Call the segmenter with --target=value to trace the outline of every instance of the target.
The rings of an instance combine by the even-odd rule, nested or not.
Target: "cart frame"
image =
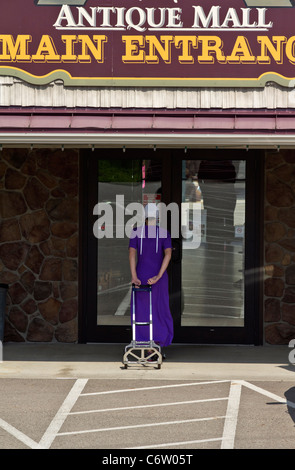
[[[152,285],[144,285],[136,286],[132,283],[132,300],[133,304],[132,309],[132,316],[131,320],[132,324],[132,340],[130,344],[125,347],[125,352],[123,356],[123,363],[126,369],[130,365],[138,364],[145,365],[157,365],[157,369],[161,369],[162,359],[161,347],[153,341],[153,323],[152,300]],[[142,292],[149,292],[149,321],[143,322],[136,322],[135,293],[139,293]],[[142,325],[149,326],[149,341],[137,341],[136,336],[136,325]]]

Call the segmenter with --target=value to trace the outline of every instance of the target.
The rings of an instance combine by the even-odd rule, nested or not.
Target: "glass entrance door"
[[[259,333],[259,278],[260,274],[259,241],[259,231],[257,227],[259,220],[259,207],[257,189],[258,169],[254,158],[250,159],[246,152],[234,151],[197,151],[189,153],[191,158],[185,159],[176,155],[174,163],[176,179],[180,182],[174,181],[174,198],[179,203],[181,218],[179,239],[174,241],[174,256],[172,270],[172,290],[175,298],[172,307],[176,327],[175,342],[257,344]]]
[[[245,246],[244,242],[245,228],[245,191],[246,187],[245,160],[239,161],[225,161],[183,160],[182,200],[181,205],[182,225],[182,300],[183,308],[180,325],[185,326],[229,327],[227,326],[244,327],[244,268]]]
[[[95,211],[99,216],[94,227],[94,234],[98,240],[97,245],[97,325],[130,325],[130,300],[131,296],[130,273],[128,254],[129,239],[132,228],[136,223],[136,215],[138,215],[137,222],[141,223],[139,209],[141,205],[145,206],[148,202],[160,202],[162,189],[162,169],[161,162],[157,160],[136,158],[138,159],[98,159],[98,183],[97,187],[98,203]]]
[[[82,176],[84,184],[82,191],[83,199],[87,208],[82,219],[83,225],[83,232],[81,266],[83,293],[81,330],[80,337],[82,341],[93,342],[130,342],[131,338],[130,304],[131,294],[131,278],[128,253],[129,239],[132,228],[143,221],[140,217],[140,209],[149,202],[160,203],[163,199],[163,192],[165,185],[163,174],[163,153],[157,153],[152,149],[129,149],[124,152],[120,149],[102,149],[98,152],[85,152],[82,168],[84,172]]]

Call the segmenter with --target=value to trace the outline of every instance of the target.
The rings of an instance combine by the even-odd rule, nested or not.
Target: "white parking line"
[[[170,425],[183,424],[195,422],[210,421],[212,420],[223,419],[226,417],[224,416],[213,416],[215,417],[199,418],[192,419],[186,420],[181,420],[164,422],[133,425],[115,427],[105,428],[100,428],[87,430],[73,431],[58,433],[58,436],[65,435],[72,435],[92,433],[123,430],[150,427]]]
[[[281,398],[281,397],[277,395],[267,391],[263,389],[248,382],[241,380],[240,383],[248,388],[272,399],[282,404],[286,404],[287,406],[291,408],[295,408],[295,403],[285,399],[286,398]]]
[[[79,379],[75,381],[75,382],[71,390],[62,404],[57,413],[44,434],[39,443],[38,443],[2,419],[0,417],[0,427],[30,448],[33,449],[49,449],[58,432],[66,418],[68,414],[74,405],[80,394],[83,389],[87,383],[88,379]]]
[[[109,412],[116,411],[121,411],[133,409],[141,409],[155,407],[160,407],[180,405],[193,404],[200,403],[217,401],[228,400],[228,397],[221,397],[223,398],[218,398],[206,399],[187,401],[164,403],[153,404],[133,406],[113,408],[102,409],[88,410],[72,412],[68,413],[69,415],[73,415],[93,413]]]
[[[44,449],[49,449],[51,445],[58,433],[72,408],[76,402],[85,386],[88,380],[89,379],[77,379],[74,384],[71,390],[67,396],[53,419],[40,441],[39,445]]]
[[[166,389],[170,388],[185,387],[203,385],[211,384],[226,383],[230,382],[230,380],[218,380],[214,381],[194,382],[193,383],[177,384],[160,386],[146,387],[139,388],[125,389],[107,391],[97,392],[81,393],[81,397],[88,396],[99,395],[112,394],[119,393],[144,391],[153,390]]]
[[[2,419],[0,417],[0,427],[24,444],[30,448],[33,449],[41,449],[41,446],[36,442],[20,431]]]
[[[234,449],[234,442],[235,438],[238,415],[240,401],[241,391],[241,383],[237,382],[231,382],[230,392],[229,394],[228,403],[222,438],[221,449]]]
[[[226,419],[226,416],[212,416],[214,417],[197,418],[186,420],[180,420],[174,421],[133,425],[121,426],[117,427],[101,428],[71,431],[58,433],[55,437],[62,436],[67,436],[84,434],[110,432],[159,426],[186,424],[196,422],[213,421],[219,419]],[[204,399],[178,402],[153,404],[134,406],[112,408],[89,410],[71,412],[67,415],[78,415],[92,413],[97,413],[118,411],[134,409],[141,409],[145,408],[177,405],[181,406],[187,404],[222,401],[230,399],[227,397],[220,397],[218,398]],[[126,393],[138,391],[145,391],[172,388],[205,385],[209,385],[223,383],[229,383],[231,380],[218,380],[216,381],[209,381],[159,386],[117,390],[98,392],[81,393],[81,397],[97,395],[104,395],[116,393]],[[145,448],[153,447],[161,447],[177,445],[188,445],[194,443],[203,443],[213,441],[222,441],[222,438],[211,438],[199,440],[181,442],[177,443],[167,443],[154,446],[148,446]],[[138,448],[143,448],[145,447],[135,447]]]
[[[161,448],[171,447],[175,448],[177,446],[181,446],[195,444],[211,442],[217,441],[221,441],[223,439],[221,438],[211,438],[207,439],[204,439],[187,441],[175,442],[170,443],[158,444],[146,446],[134,447],[128,449],[132,449],[136,450],[138,449]]]

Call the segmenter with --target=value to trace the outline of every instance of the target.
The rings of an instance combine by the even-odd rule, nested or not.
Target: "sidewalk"
[[[167,359],[163,361],[162,368],[158,370],[152,366],[133,365],[124,370],[122,362],[125,344],[85,344],[3,343],[3,361],[0,365],[0,378],[60,378],[125,379],[198,380],[230,380],[234,379],[263,381],[268,380],[294,381],[295,366],[289,362],[289,353],[293,350],[286,346],[223,346],[201,345],[172,345],[165,349]]]

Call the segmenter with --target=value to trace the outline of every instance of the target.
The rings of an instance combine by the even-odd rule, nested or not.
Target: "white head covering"
[[[157,219],[159,214],[159,210],[156,204],[154,203],[149,203],[145,206],[144,213],[145,219],[150,218],[155,218]],[[142,254],[143,236],[145,226],[143,223],[141,234],[141,239],[140,254]],[[159,231],[157,225],[156,226],[156,254],[158,251],[158,243]]]
[[[144,212],[145,210],[145,219],[148,218],[157,218],[159,213],[159,211],[156,204],[154,203],[148,203],[145,207]]]

